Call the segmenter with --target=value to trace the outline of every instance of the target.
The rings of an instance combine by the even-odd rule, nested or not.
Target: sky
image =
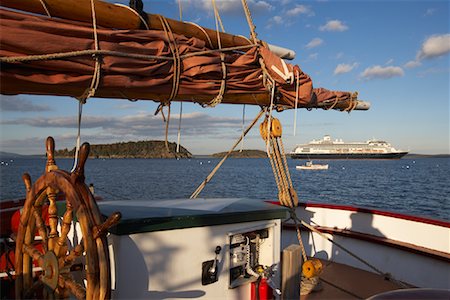
[[[297,111],[297,121],[293,110],[273,114],[283,123],[283,140],[287,153],[299,144],[328,135],[346,141],[363,141],[374,138],[388,141],[397,148],[423,154],[450,154],[449,116],[450,82],[450,1],[339,1],[247,0],[259,38],[269,43],[295,50],[296,58],[288,63],[298,64],[303,71],[311,76],[314,87],[322,87],[333,90],[358,91],[360,99],[371,102],[371,110],[347,112],[302,109]],[[0,95],[0,151],[22,154],[43,154],[45,138],[50,135],[55,138],[57,149],[72,148],[76,145],[78,118],[78,102],[74,98],[25,95],[11,96]],[[94,144],[146,140],[164,140],[165,125],[160,115],[153,115],[158,104],[152,101],[131,102],[126,100],[92,98],[83,106],[81,140]],[[183,103],[181,117],[181,144],[194,154],[208,154],[229,150],[242,132],[243,124],[248,125],[259,111],[259,107],[220,104],[215,108],[203,108],[198,105]],[[249,29],[239,0],[215,0],[226,32],[249,36]],[[209,28],[215,28],[213,9],[210,0],[181,0],[182,21],[191,21]],[[144,11],[176,19],[180,18],[178,0],[164,1],[144,1]],[[266,149],[256,126],[237,149]],[[181,105],[176,102],[172,106],[169,141],[176,143]]]

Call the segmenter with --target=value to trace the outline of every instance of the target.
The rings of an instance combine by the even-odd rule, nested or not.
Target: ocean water
[[[324,171],[302,171],[294,169],[297,164],[304,164],[304,160],[288,160],[292,180],[301,201],[350,205],[392,211],[450,221],[450,158],[430,158],[404,159],[398,160],[337,160],[321,161],[329,164],[329,169]],[[149,201],[160,199],[188,198],[220,160],[212,158],[196,158],[177,160],[153,159],[89,159],[86,165],[86,184],[94,183],[96,194],[108,200],[122,200],[141,199]],[[245,197],[265,200],[277,198],[277,189],[268,159],[228,159],[198,197]],[[25,158],[7,159],[3,158],[0,167],[1,183],[0,200],[21,198],[25,196],[25,190],[21,177],[24,172],[28,172],[34,181],[42,174],[45,167],[45,159],[33,158]],[[70,170],[74,161],[70,159],[57,159],[57,164],[61,169]]]

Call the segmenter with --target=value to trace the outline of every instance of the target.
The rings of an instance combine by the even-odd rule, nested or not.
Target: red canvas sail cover
[[[118,30],[98,28],[97,32],[100,50],[114,52],[122,55],[101,55],[100,82],[95,94],[96,97],[131,99],[145,99],[159,101],[167,101],[174,88],[174,72],[179,66],[180,74],[177,84],[177,93],[173,99],[203,103],[207,103],[218,95],[223,81],[223,67],[220,52],[215,51],[204,53],[209,49],[204,41],[198,38],[188,38],[181,35],[173,34],[174,40],[169,38],[166,32],[154,30]],[[36,55],[56,54],[95,49],[93,29],[90,24],[49,18],[0,9],[0,55],[2,59],[1,72],[1,94],[32,94],[59,95],[80,97],[91,84],[95,63],[92,55],[74,56],[61,59],[51,59],[44,57],[39,60],[20,62],[5,61],[3,58]],[[297,96],[296,81],[287,82],[275,69],[296,73],[293,65],[283,64],[282,60],[265,48],[252,47],[238,51],[227,51],[223,57],[226,68],[225,88],[222,103],[232,103],[266,105],[270,104],[270,94],[264,83],[260,59],[262,58],[267,71],[276,82],[278,94],[277,103],[279,107],[292,108],[298,96],[298,107],[313,107],[322,101],[332,102],[337,99],[342,102],[351,99],[352,93],[327,91],[326,97],[321,98],[324,93],[314,93],[311,78],[297,67],[300,84],[300,88]],[[170,45],[177,47],[180,58],[178,67],[174,61]],[[141,55],[138,57],[132,57],[127,55]]]

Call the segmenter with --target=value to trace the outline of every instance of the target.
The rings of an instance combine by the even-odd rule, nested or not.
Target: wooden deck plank
[[[305,300],[324,299],[365,299],[376,294],[401,288],[401,286],[391,281],[384,279],[382,276],[346,265],[329,261],[322,261],[324,268],[322,274],[320,275],[322,287],[323,287],[321,291],[313,292],[308,295],[303,296],[299,299]]]

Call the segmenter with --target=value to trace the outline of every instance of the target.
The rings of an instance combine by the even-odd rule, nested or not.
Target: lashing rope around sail
[[[204,105],[201,106],[206,107],[214,107],[218,105],[218,104],[222,102],[224,93],[225,93],[226,84],[227,72],[225,61],[225,56],[223,52],[220,52],[221,65],[222,75],[221,83],[218,95],[211,100],[211,101]],[[217,8],[215,0],[212,0],[212,4],[214,12],[217,38],[218,47],[219,51],[222,48],[219,27],[219,23],[220,25],[223,33],[225,31],[221,20],[219,12]]]

